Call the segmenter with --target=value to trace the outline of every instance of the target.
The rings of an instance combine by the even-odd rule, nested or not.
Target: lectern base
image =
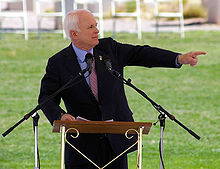
[[[66,142],[74,149],[85,158],[94,165],[98,169],[103,169],[105,168],[121,156],[127,152],[136,145],[137,145],[138,149],[137,154],[137,169],[141,169],[142,165],[142,135],[144,134],[148,134],[150,129],[152,125],[152,123],[148,123],[128,122],[110,122],[94,121],[90,121],[82,122],[76,121],[72,122],[68,121],[55,121],[53,132],[58,132],[58,128],[61,133],[61,160],[60,169],[64,169],[64,160],[65,142]],[[138,136],[138,140],[128,148],[121,153],[116,157],[103,166],[101,167],[99,166],[90,159],[73,145],[66,139],[66,134],[69,133],[76,133],[76,136],[72,136],[73,138],[77,138],[78,137],[80,133],[104,133],[121,134],[125,134],[126,139],[130,139],[134,136],[129,137],[128,134],[137,134]]]

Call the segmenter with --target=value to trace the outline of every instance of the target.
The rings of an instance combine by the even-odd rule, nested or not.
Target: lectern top
[[[144,122],[129,122],[107,121],[67,121],[55,120],[53,126],[53,132],[60,132],[60,128],[61,126],[65,126],[66,131],[67,130],[71,128],[77,129],[79,132],[80,133],[102,133],[121,134],[125,134],[129,129],[133,129],[137,131],[138,131],[138,129],[142,127],[143,129],[143,134],[148,134],[152,125],[152,123]],[[130,130],[129,134],[137,134],[135,131],[131,130]],[[71,130],[69,131],[75,132],[75,130]]]

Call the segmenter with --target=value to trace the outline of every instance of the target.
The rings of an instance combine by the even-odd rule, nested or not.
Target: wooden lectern
[[[138,149],[137,156],[137,169],[141,169],[142,161],[142,135],[144,134],[148,134],[152,125],[152,123],[135,122],[124,122],[102,121],[64,121],[56,120],[58,121],[54,121],[53,132],[60,132],[61,134],[61,169],[64,169],[64,159],[65,141],[69,144],[79,153],[83,156],[99,169],[103,169],[122,155],[137,144]],[[137,134],[138,136],[138,140],[132,145],[127,149],[120,154],[111,161],[105,165],[106,166],[101,167],[96,164],[85,155],[78,150],[74,145],[70,144],[66,138],[66,133],[76,133],[76,136],[71,136],[76,139],[79,135],[79,133],[94,133],[98,134],[102,133],[121,134],[125,134],[126,139],[131,139],[132,137],[133,136],[129,137],[128,134]]]

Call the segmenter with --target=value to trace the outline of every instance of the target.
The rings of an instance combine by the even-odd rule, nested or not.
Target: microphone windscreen
[[[110,60],[109,56],[105,55],[101,56],[103,57],[103,60],[107,69],[110,70],[112,70],[112,66],[111,59]]]
[[[106,60],[110,60],[109,56],[105,55],[102,55],[103,60],[105,61]]]
[[[85,57],[85,60],[87,64],[87,68],[86,68],[89,72],[90,74],[92,70],[93,56],[91,53],[87,53]]]
[[[93,62],[93,55],[91,53],[87,53],[85,56],[85,61],[88,63],[91,59]]]

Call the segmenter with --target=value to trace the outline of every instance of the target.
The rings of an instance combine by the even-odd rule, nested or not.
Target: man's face
[[[73,40],[75,46],[79,48],[87,51],[92,48],[96,46],[99,42],[98,39],[98,35],[99,31],[97,27],[97,23],[94,17],[91,13],[87,12],[86,12],[79,14],[79,27],[80,31],[73,31],[75,34]]]

